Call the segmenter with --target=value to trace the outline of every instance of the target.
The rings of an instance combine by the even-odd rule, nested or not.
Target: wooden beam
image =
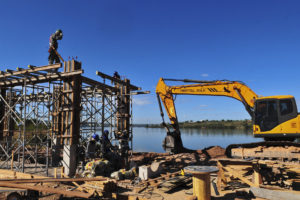
[[[77,70],[73,72],[65,72],[53,74],[47,74],[46,76],[40,75],[42,76],[24,78],[18,79],[6,80],[6,81],[4,80],[0,82],[0,86],[15,86],[24,84],[25,82],[28,83],[40,83],[47,82],[53,80],[62,79],[66,77],[69,77],[82,74],[83,72],[83,70]]]
[[[60,189],[47,187],[45,186],[34,186],[26,184],[19,184],[7,182],[1,182],[0,180],[0,186],[4,187],[15,188],[25,189],[37,191],[45,193],[50,193],[61,194],[67,197],[74,197],[87,198],[91,197],[91,194],[77,191],[68,191]]]
[[[26,69],[18,71],[8,70],[7,68],[7,72],[8,72],[10,73],[0,74],[0,78],[5,78],[11,76],[15,76],[19,75],[26,74],[33,72],[44,71],[48,71],[53,69],[57,69],[61,67],[63,65],[60,63],[56,63],[58,64],[43,66],[39,67],[35,67],[28,69]]]
[[[95,94],[93,93],[99,94],[103,94],[105,90],[105,94],[108,95],[113,95],[113,92],[108,90],[103,89],[99,89],[93,90],[90,88],[86,88],[88,89],[82,89],[82,94],[91,95]]]
[[[98,87],[102,89],[108,89],[114,92],[117,92],[120,91],[116,88],[105,84],[95,80],[91,79],[87,77],[82,76],[82,80],[83,82],[92,86]]]
[[[110,76],[98,71],[96,71],[96,75],[100,76],[105,79],[108,79],[114,82],[118,83],[122,85],[126,85],[126,82],[120,79],[112,77],[113,76]],[[131,90],[141,90],[141,88],[130,84],[129,86]]]
[[[141,91],[139,92],[131,92],[130,95],[134,95],[145,94],[150,94],[150,91]]]
[[[246,178],[244,177],[240,174],[234,170],[229,167],[223,167],[224,171],[225,170],[231,175],[237,178],[238,178],[243,182],[249,185],[250,186],[255,186],[255,184],[250,181]]]
[[[33,179],[1,179],[0,182],[18,183],[40,183],[57,182],[78,182],[87,181],[85,182],[92,181],[107,181],[107,178],[37,178]]]
[[[0,179],[8,179],[10,178],[15,179],[20,178],[24,179],[37,178],[43,179],[44,178],[48,178],[44,176],[41,176],[30,174],[19,172],[9,170],[1,169],[0,170]]]

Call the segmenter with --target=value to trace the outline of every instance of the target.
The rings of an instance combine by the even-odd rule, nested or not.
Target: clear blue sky
[[[155,87],[159,77],[170,78],[210,80],[223,79],[243,81],[259,95],[293,95],[300,104],[300,81],[299,77],[300,67],[300,1],[252,0],[221,0],[217,1],[211,0],[204,1],[198,0],[96,0],[54,0],[50,1],[46,0],[2,0],[0,4],[0,69],[20,67],[30,64],[39,66],[47,64],[49,35],[59,28],[63,30],[64,36],[63,40],[59,42],[59,51],[64,58],[79,56],[78,60],[82,62],[85,71],[84,75],[94,79],[96,70],[112,75],[116,69],[121,75],[131,79],[131,83],[151,91],[151,95],[142,95],[135,97],[134,112],[134,123],[156,123],[161,122],[155,94]],[[224,97],[178,96],[176,102],[178,116],[180,121],[190,120],[217,119],[244,119],[249,117],[242,104],[235,100]]]

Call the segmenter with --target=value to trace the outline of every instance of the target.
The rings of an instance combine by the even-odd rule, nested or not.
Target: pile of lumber
[[[133,191],[136,193],[140,193],[147,189],[149,187],[157,188],[161,188],[162,191],[167,192],[173,189],[189,182],[190,180],[191,182],[191,177],[181,176],[181,171],[177,171],[177,172],[162,174],[158,177],[153,179],[150,179],[146,181],[142,181],[140,184],[135,186]]]
[[[300,164],[297,162],[286,162],[275,160],[254,160],[248,161],[236,159],[231,159],[219,159],[217,162],[219,168],[218,177],[218,190],[222,192],[229,189],[232,190],[236,190],[241,188],[250,187],[250,191],[257,197],[268,199],[281,200],[287,200],[300,199]]]
[[[168,192],[182,185],[184,185],[192,181],[192,177],[190,176],[176,176],[178,177],[169,178],[171,179],[162,182],[159,186],[159,188],[161,191]]]
[[[107,180],[105,181],[86,181],[84,184],[80,185],[83,188],[91,194],[94,194],[94,196],[108,196],[111,194],[116,192],[117,188],[117,184],[115,181],[111,180]]]
[[[26,190],[31,190],[40,192],[44,194],[57,194],[62,195],[66,197],[72,197],[87,198],[101,196],[105,194],[110,194],[116,191],[117,187],[116,182],[103,177],[85,178],[52,178],[23,173],[6,170],[0,170],[0,187],[5,188],[12,188]]]

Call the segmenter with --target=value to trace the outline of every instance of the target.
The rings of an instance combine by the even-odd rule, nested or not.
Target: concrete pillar
[[[71,177],[74,176],[76,172],[77,162],[77,145],[75,144],[71,145],[64,145],[63,150],[63,164],[65,172],[65,176],[66,175]]]
[[[60,153],[62,148],[62,146],[60,141],[55,135],[54,137],[52,146],[51,150],[52,150],[51,156],[52,154],[52,167],[56,167],[58,166],[61,159]]]

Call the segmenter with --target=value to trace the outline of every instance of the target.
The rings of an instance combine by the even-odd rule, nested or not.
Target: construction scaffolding
[[[122,80],[118,77],[113,77],[97,71],[100,81],[91,79],[82,75],[83,73],[80,62],[73,60],[62,63],[38,67],[30,66],[26,69],[18,68],[14,71],[12,70],[0,71],[0,168],[4,169],[8,169],[12,168],[17,171],[28,172],[44,172],[47,176],[49,167],[63,164],[66,168],[66,173],[71,175],[75,172],[78,161],[77,155],[79,146],[85,149],[89,138],[95,133],[101,134],[107,128],[110,132],[110,139],[114,145],[115,150],[123,159],[125,166],[127,162],[128,153],[132,148],[132,92],[141,89],[131,84],[129,79]]]

